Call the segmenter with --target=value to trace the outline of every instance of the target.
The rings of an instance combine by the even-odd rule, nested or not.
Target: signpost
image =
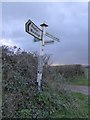
[[[34,42],[40,42],[40,54],[38,58],[38,62],[37,77],[37,89],[39,93],[41,90],[41,82],[42,78],[43,66],[43,60],[44,50],[44,46],[48,44],[54,43],[54,41],[58,41],[59,43],[59,39],[50,34],[45,31],[45,28],[49,26],[48,25],[44,23],[40,25],[42,29],[38,28],[31,20],[28,20],[25,25],[25,31],[33,36],[34,36]],[[45,36],[46,36],[52,39],[53,40],[45,41]]]

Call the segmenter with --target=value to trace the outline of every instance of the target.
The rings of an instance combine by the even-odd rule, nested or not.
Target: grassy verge
[[[52,99],[50,94],[50,98],[47,94],[46,96],[46,93],[41,93],[36,99],[35,98],[33,102],[32,100],[32,105],[34,109],[34,118],[36,114],[38,118],[46,118],[44,117],[51,118],[88,118],[88,97],[79,93],[71,93],[72,96],[71,99],[69,98],[70,96],[69,94],[69,97],[66,96],[66,97],[62,95],[56,95],[54,96],[53,94]],[[19,111],[20,117],[23,118],[31,117],[32,115],[32,110],[30,109],[23,109]],[[72,98],[74,98],[73,100],[72,102]],[[38,104],[39,102],[39,106]]]
[[[79,104],[79,112],[80,110],[79,115],[81,117],[86,117],[84,116],[88,117],[88,110],[89,106],[88,101],[88,96],[80,93],[72,93],[72,96],[74,96],[78,102]]]
[[[62,109],[62,111],[58,111],[55,113],[53,115],[54,118],[88,118],[88,107],[89,109],[88,104],[88,97],[85,95],[78,93],[72,93],[72,95],[76,100],[76,107],[75,105],[76,109],[72,107],[72,105],[67,109],[68,110]]]
[[[69,82],[70,84],[75,85],[90,86],[90,82],[88,82],[88,79],[83,77],[75,77],[77,78],[70,79]]]
[[[32,117],[33,113],[34,110],[34,117],[41,118],[87,118],[88,116],[88,96],[78,93],[73,93],[69,91],[65,91],[63,88],[64,87],[62,83],[59,82],[59,81],[56,82],[51,80],[50,82],[49,80],[50,84],[48,83],[49,86],[45,86],[45,87],[41,93],[33,97],[33,100],[30,100],[29,102],[31,106],[32,109],[20,109],[19,114],[20,117],[23,118]],[[61,84],[62,84],[62,86],[61,88]]]

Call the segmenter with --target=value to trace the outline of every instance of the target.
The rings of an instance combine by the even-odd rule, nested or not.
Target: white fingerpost
[[[48,25],[44,23],[40,25],[42,29],[42,30],[37,26],[30,20],[28,20],[25,24],[25,31],[29,34],[33,36],[34,36],[34,42],[40,42],[40,54],[38,58],[38,62],[37,77],[37,83],[36,81],[37,86],[37,90],[40,91],[41,91],[41,82],[42,78],[43,66],[43,62],[44,48],[45,45],[54,43],[54,41],[60,42],[59,41],[59,39],[57,38],[45,31],[45,28],[49,26]],[[45,36],[49,37],[51,40],[47,41],[45,41]]]

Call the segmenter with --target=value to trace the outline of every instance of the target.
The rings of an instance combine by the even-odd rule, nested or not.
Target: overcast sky
[[[88,62],[88,3],[76,2],[66,2],[62,3],[58,2],[54,3],[49,3],[51,2],[46,3],[42,2],[43,3],[30,3],[32,2],[26,3],[22,3],[16,2],[18,3],[2,3],[2,38],[0,41],[1,44],[11,45],[15,45],[21,48],[31,52],[34,51],[39,51],[39,42],[35,43],[34,41],[33,43],[33,37],[27,33],[25,31],[25,24],[28,20],[29,19],[33,21],[39,28],[40,26],[40,24],[44,21],[49,25],[47,29],[46,30],[54,36],[55,36],[60,39],[60,42],[55,42],[55,44],[53,44],[45,46],[45,53],[52,55],[51,56],[51,61],[53,61],[53,64],[87,64]]]

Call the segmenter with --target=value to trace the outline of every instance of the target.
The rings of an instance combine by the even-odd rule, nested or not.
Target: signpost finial
[[[44,22],[39,26],[44,27],[48,27],[48,25]]]

